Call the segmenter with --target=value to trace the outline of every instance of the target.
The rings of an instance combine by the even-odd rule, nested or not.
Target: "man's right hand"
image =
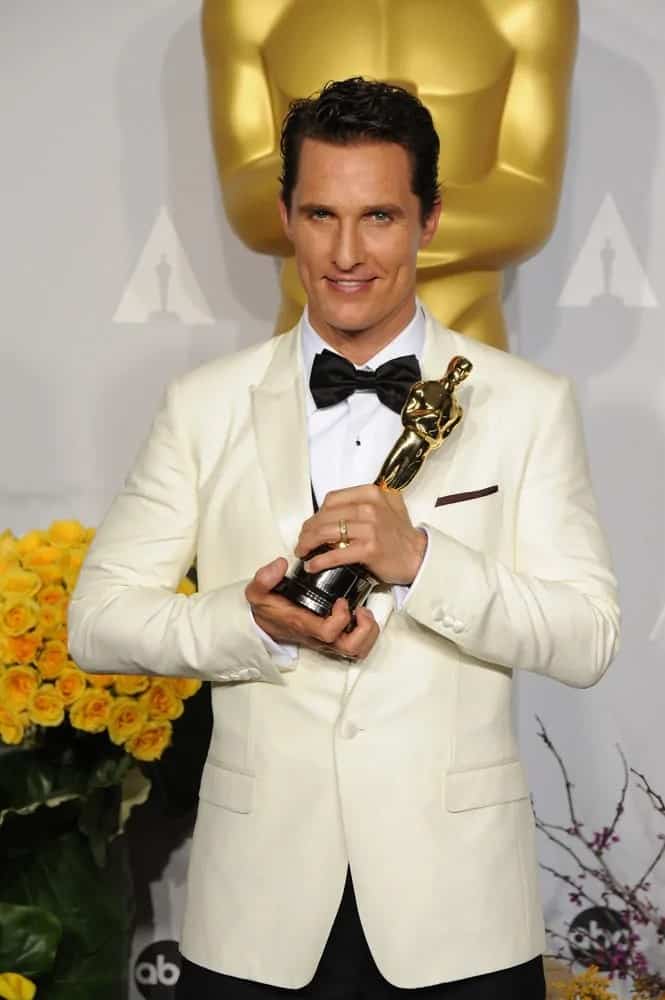
[[[363,660],[370,652],[379,634],[379,627],[371,611],[360,606],[355,612],[357,624],[350,633],[343,632],[351,620],[348,602],[340,597],[335,603],[331,614],[324,618],[294,604],[283,596],[271,592],[273,587],[284,577],[289,564],[285,558],[281,557],[260,568],[245,589],[245,596],[251,606],[254,619],[259,626],[278,643],[299,644],[325,654]]]

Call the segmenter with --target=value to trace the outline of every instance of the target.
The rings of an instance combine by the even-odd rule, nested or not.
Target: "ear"
[[[281,196],[278,199],[278,207],[283,230],[287,238],[292,242],[291,227],[288,210]]]
[[[434,205],[424,224],[420,240],[419,248],[422,249],[428,245],[433,238],[437,230],[441,213],[442,207],[441,201],[439,199]]]

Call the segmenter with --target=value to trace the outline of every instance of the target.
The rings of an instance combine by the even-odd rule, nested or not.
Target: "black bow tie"
[[[315,356],[311,370],[309,386],[317,408],[324,408],[340,402],[358,390],[375,392],[381,402],[397,413],[401,412],[410,388],[421,376],[419,363],[415,355],[402,356],[391,360],[381,365],[374,371],[364,371],[355,368],[353,364],[340,355],[325,349]]]

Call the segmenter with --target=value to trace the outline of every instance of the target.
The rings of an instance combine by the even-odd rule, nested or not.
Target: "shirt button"
[[[253,678],[261,677],[261,672],[258,668],[254,667],[248,667],[247,670],[248,675]]]

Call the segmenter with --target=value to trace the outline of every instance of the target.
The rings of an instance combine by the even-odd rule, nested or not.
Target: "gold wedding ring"
[[[348,527],[345,519],[341,518],[338,523],[340,539],[336,546],[341,549],[349,546]]]

